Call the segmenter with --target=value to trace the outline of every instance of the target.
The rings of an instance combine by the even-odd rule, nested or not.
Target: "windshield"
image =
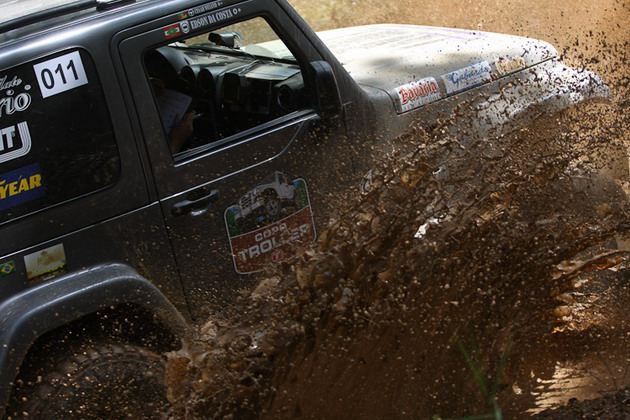
[[[286,61],[295,61],[294,56],[263,18],[256,18],[248,21],[238,23],[224,28],[220,31],[202,35],[188,39],[185,44],[180,43],[174,44],[174,46],[199,49],[209,51],[214,51],[239,54],[261,58]]]

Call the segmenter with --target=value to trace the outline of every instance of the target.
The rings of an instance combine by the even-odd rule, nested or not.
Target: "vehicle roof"
[[[40,29],[50,26],[42,22],[53,22],[56,18],[60,22],[69,22],[80,16],[85,16],[111,10],[128,10],[128,6],[138,5],[150,1],[154,4],[165,4],[173,2],[156,0],[0,0],[0,35],[17,30],[12,37],[24,35],[30,32],[27,28],[34,24],[39,24]]]
[[[10,43],[28,39],[35,35],[50,31],[50,29],[63,25],[84,22],[91,16],[105,16],[110,20],[114,16],[144,7],[149,2],[156,5],[169,4],[174,1],[154,0],[0,0],[0,45],[6,46]]]
[[[31,14],[40,12],[60,6],[76,3],[78,0],[0,0],[0,6],[2,10],[0,14],[0,23],[11,21]]]

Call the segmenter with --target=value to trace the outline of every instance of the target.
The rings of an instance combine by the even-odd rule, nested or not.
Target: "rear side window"
[[[25,215],[75,198],[106,187],[116,182],[120,172],[120,160],[109,114],[93,61],[86,51],[75,49],[62,52],[12,68],[0,71],[0,224]]]

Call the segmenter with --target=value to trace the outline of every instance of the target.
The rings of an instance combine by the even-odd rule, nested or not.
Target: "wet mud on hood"
[[[551,45],[543,41],[515,36],[457,29],[404,25],[368,25],[317,32],[321,39],[331,50],[355,79],[363,84],[384,88],[393,84],[402,84],[414,79],[429,77],[437,77],[473,64],[485,61],[493,67],[498,63],[497,72],[506,73],[539,63],[556,56],[557,52]]]
[[[543,41],[521,37],[477,31],[432,27],[387,24],[352,27],[319,32],[320,37],[359,84],[386,90],[397,102],[401,87],[406,88],[410,95],[422,95],[429,102],[445,96],[449,96],[556,57],[558,53],[551,45]],[[406,111],[402,95],[402,111]]]
[[[589,71],[573,69],[564,65],[559,61],[556,49],[547,42],[530,38],[478,31],[409,25],[382,24],[336,29],[317,33],[358,84],[383,90],[390,96],[398,113],[403,113],[535,66],[543,67],[525,77],[526,81],[521,89],[512,88],[513,92],[504,91],[502,101],[492,97],[489,103],[480,104],[482,108],[497,108],[498,101],[506,109],[507,120],[518,114],[524,114],[535,108],[548,111],[556,111],[588,99],[609,97],[610,91],[600,77]],[[493,119],[490,124],[500,124],[496,117],[498,109],[492,109]]]

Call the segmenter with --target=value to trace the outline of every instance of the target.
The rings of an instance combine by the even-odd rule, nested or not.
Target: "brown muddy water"
[[[172,418],[366,419],[500,418],[590,418],[607,419],[630,418],[630,308],[630,255],[627,169],[606,165],[628,149],[630,120],[629,72],[630,3],[615,0],[558,2],[530,1],[390,2],[293,0],[293,4],[319,29],[367,23],[394,22],[473,28],[543,38],[558,46],[570,64],[599,72],[616,92],[611,103],[586,104],[561,115],[547,116],[501,139],[490,151],[484,141],[469,143],[439,127],[429,132],[415,126],[395,143],[397,147],[377,164],[369,190],[353,197],[331,217],[330,225],[312,249],[305,250],[296,261],[271,274],[251,295],[243,297],[237,316],[208,320],[195,341],[169,356],[168,379]],[[576,398],[562,413],[543,411],[566,404]]]

